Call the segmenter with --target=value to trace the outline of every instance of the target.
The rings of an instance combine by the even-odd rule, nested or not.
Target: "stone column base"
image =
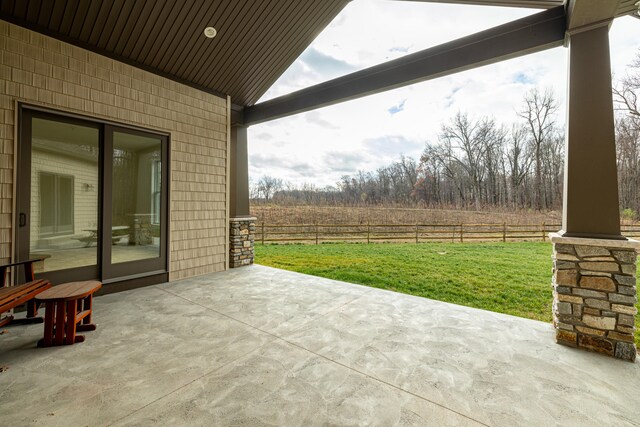
[[[230,234],[230,243],[229,268],[235,268],[253,264],[254,258],[254,240],[256,227],[255,225],[256,217],[245,217],[243,218],[232,218],[229,220]]]
[[[637,250],[640,246],[640,242],[633,240],[611,240],[565,237],[552,233],[550,237],[553,244],[553,321],[556,332],[556,341],[561,344],[597,352],[629,361],[635,361],[637,351],[634,340],[636,308],[636,266]]]

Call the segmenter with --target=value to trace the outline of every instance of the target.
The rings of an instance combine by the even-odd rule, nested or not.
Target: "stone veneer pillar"
[[[633,240],[611,240],[565,237],[552,233],[550,237],[553,244],[553,321],[556,332],[556,341],[561,344],[601,353],[629,361],[635,361],[637,351],[634,341],[636,306],[636,264],[637,252],[640,242]]]
[[[256,226],[256,217],[243,217],[239,218],[230,218],[230,243],[229,268],[235,268],[252,264],[254,260],[254,241]]]

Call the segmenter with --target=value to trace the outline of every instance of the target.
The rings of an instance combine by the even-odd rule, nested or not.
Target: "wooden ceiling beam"
[[[529,8],[538,9],[548,9],[559,6],[564,4],[564,0],[393,0],[396,1],[414,1],[434,3],[459,4],[468,5],[488,6],[509,7]]]
[[[572,33],[578,32],[582,30],[610,24],[618,12],[620,0],[609,0],[605,1],[599,0],[568,0],[567,9],[567,32]]]
[[[564,7],[560,6],[509,23],[418,52],[286,95],[248,107],[244,111],[245,125],[252,125],[334,104],[439,77],[562,45],[565,36],[566,20]]]

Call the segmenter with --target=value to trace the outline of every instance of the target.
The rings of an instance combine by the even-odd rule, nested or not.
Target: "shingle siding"
[[[169,263],[171,280],[223,270],[226,263],[227,217],[226,208],[227,166],[227,100],[195,89],[114,60],[0,20],[0,261],[8,261],[11,256],[13,240],[12,224],[14,200],[14,170],[16,100],[54,109],[137,126],[169,133],[171,139],[170,232]]]

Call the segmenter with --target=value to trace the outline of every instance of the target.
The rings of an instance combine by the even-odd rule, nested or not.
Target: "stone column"
[[[256,227],[255,223],[256,217],[244,217],[240,218],[230,218],[230,259],[229,268],[235,268],[253,264],[254,258],[254,240]]]
[[[567,33],[569,44],[569,75],[567,105],[567,125],[564,185],[563,226],[559,233],[550,235],[553,246],[553,317],[557,343],[604,354],[633,362],[637,356],[634,341],[636,307],[636,251],[640,243],[621,236],[619,209],[608,31],[611,18],[593,21],[588,5],[597,3],[582,2],[582,11],[573,1],[574,23]],[[596,2],[605,7],[608,2]]]
[[[556,332],[556,341],[561,344],[596,352],[630,361],[635,361],[637,350],[634,342],[636,307],[636,257],[640,242],[633,240],[610,240],[564,237],[554,233],[550,235],[553,245],[554,266],[553,283],[553,321]]]
[[[569,69],[567,107],[567,122],[563,206],[563,236],[614,239],[624,239],[620,234],[620,223],[613,107],[608,29],[608,21],[598,27],[569,35]]]
[[[248,146],[247,127],[240,125],[233,125],[231,129],[230,154],[230,217],[235,218],[246,217],[250,216],[249,193],[248,166]]]
[[[253,264],[254,254],[255,218],[250,216],[248,174],[247,126],[233,125],[231,131],[230,174],[230,207],[229,234],[230,238],[229,255],[229,268],[235,268]]]

